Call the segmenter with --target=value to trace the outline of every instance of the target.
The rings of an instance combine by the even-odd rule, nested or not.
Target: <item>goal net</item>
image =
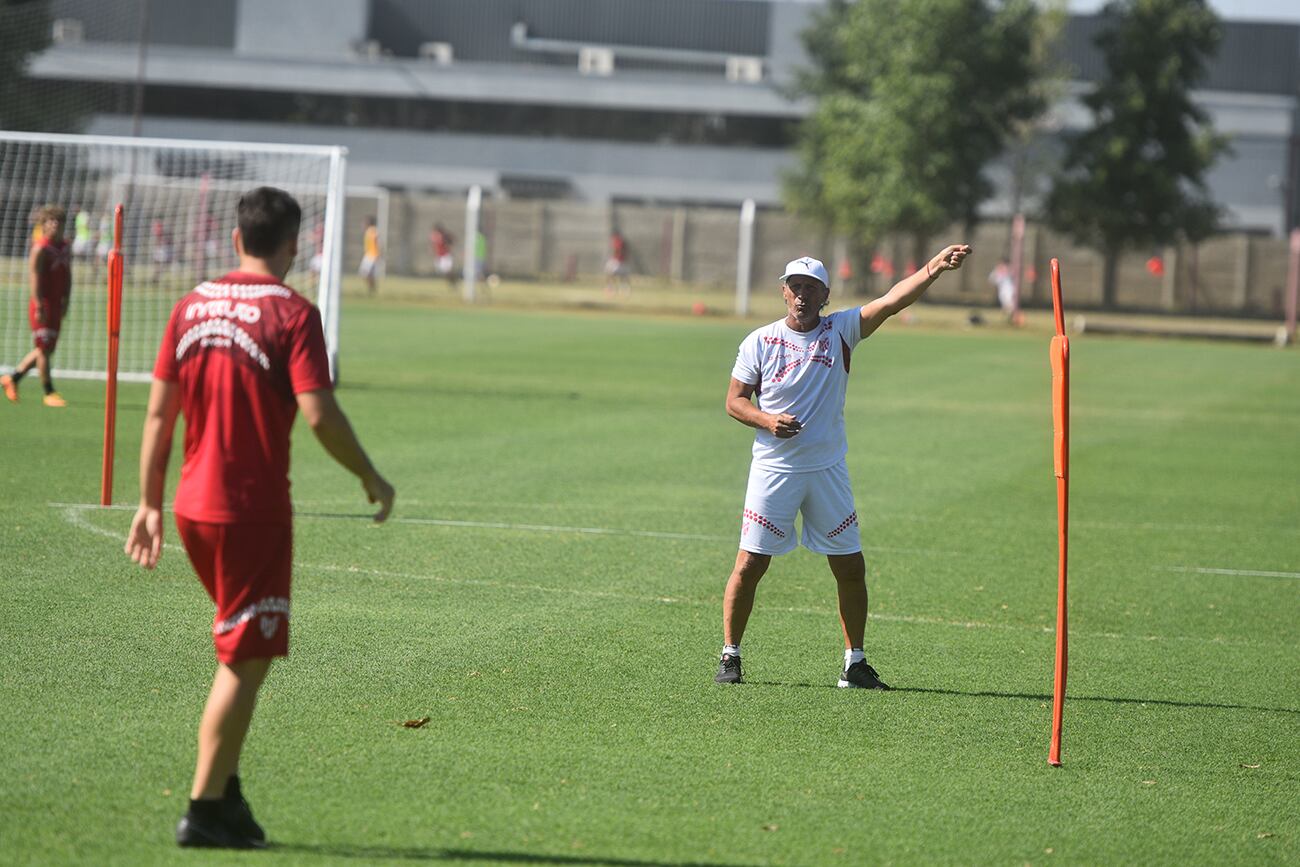
[[[113,211],[118,204],[125,206],[121,248],[126,264],[122,296],[119,377],[148,381],[164,326],[176,301],[200,282],[235,268],[237,261],[231,241],[238,199],[246,190],[267,184],[294,194],[303,211],[298,257],[285,282],[317,303],[322,315],[332,371],[337,371],[338,311],[343,220],[345,156],[344,148],[0,132],[0,370],[10,370],[33,346],[27,317],[30,286],[28,259],[34,238],[36,212],[47,203],[65,207],[68,216],[65,234],[72,252],[72,296],[53,359],[55,375],[74,378],[103,378],[106,372],[107,254],[113,244]]]

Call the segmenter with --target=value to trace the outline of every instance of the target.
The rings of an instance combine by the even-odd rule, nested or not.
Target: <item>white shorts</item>
[[[362,277],[371,277],[377,272],[378,266],[378,258],[367,256],[362,259],[358,272]]]
[[[743,513],[739,547],[751,553],[772,555],[787,554],[797,546],[794,531],[796,512],[803,514],[802,545],[813,552],[826,555],[854,554],[861,551],[860,531],[846,463],[842,461],[831,467],[813,472],[786,472],[751,466]]]
[[[446,275],[451,273],[454,265],[453,259],[450,253],[439,257],[438,256],[437,265],[439,273]]]

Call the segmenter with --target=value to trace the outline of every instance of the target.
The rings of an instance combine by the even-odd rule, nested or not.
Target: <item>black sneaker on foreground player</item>
[[[265,832],[253,817],[250,806],[243,796],[238,775],[232,775],[228,780],[222,799],[223,813],[228,823],[244,836],[257,843],[265,843]]]
[[[224,798],[216,800],[191,800],[189,809],[179,822],[176,829],[176,842],[181,847],[224,848],[242,849],[261,848],[266,846],[265,840],[256,840],[247,835],[236,820],[230,805]],[[247,815],[251,822],[251,812]]]
[[[837,684],[838,688],[857,688],[887,690],[893,689],[882,681],[873,667],[864,660],[851,665],[843,671]]]
[[[728,654],[724,654],[721,658],[719,671],[715,677],[715,682],[721,684],[739,683],[743,682],[742,676],[741,657]]]

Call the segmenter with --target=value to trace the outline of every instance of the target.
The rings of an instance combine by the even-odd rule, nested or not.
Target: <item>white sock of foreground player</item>
[[[740,647],[739,645],[724,645],[722,652],[723,655],[728,655],[733,657],[740,658],[741,654]]]
[[[844,667],[846,671],[852,665],[865,660],[865,655],[862,648],[854,648],[845,650],[845,663]]]

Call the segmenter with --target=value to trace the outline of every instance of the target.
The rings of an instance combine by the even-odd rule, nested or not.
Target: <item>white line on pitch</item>
[[[667,596],[643,596],[613,591],[449,577],[381,570],[361,567],[310,563],[297,561],[295,565],[302,569],[414,580],[424,580],[460,586],[476,586],[494,589],[555,593],[576,596],[625,599],[632,601],[712,607],[716,607],[716,601],[691,600]],[[1054,627],[1047,625],[1039,626],[947,620],[918,616],[877,613],[870,618],[879,621],[962,628],[1053,633]],[[1277,644],[1194,636],[1129,635],[1105,632],[1091,633],[1074,631],[1075,637],[1150,642],[1171,642],[1276,648]],[[96,535],[116,541],[123,539],[120,533],[96,525],[85,517],[85,512],[100,507],[84,504],[48,504],[62,506],[65,519],[72,525]],[[768,606],[765,610],[822,616],[833,616],[834,610],[803,607]],[[108,507],[118,511],[132,510],[129,506]],[[164,546],[169,550],[176,550],[179,546],[173,543]]]
[[[732,540],[733,536],[682,533],[662,531],[517,523],[424,518],[390,517],[388,523],[424,526],[436,526],[475,529],[495,529],[530,532],[555,533],[571,533],[587,535],[620,536],[674,540],[719,542]],[[883,546],[863,546],[863,551],[907,554],[960,556],[961,552],[940,549],[902,548]],[[84,510],[108,509],[116,511],[134,511],[136,507],[124,504],[102,507],[95,504],[50,502],[46,504],[52,508]],[[295,519],[311,519],[333,517],[308,513],[297,513]],[[357,515],[356,520],[363,520],[365,516]]]
[[[1161,567],[1165,571],[1217,575],[1286,578],[1300,578],[1300,572],[1231,569],[1221,568],[1178,566]]]

